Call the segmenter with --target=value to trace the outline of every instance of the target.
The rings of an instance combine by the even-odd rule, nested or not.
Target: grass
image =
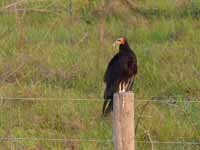
[[[144,99],[171,99],[172,102],[177,100],[176,104],[171,104],[166,101],[151,102],[146,108],[140,121],[136,135],[137,141],[149,141],[148,131],[154,141],[188,141],[199,142],[200,136],[200,124],[198,117],[200,103],[189,103],[188,100],[199,100],[200,94],[200,81],[199,74],[200,66],[199,51],[200,35],[199,8],[198,1],[176,1],[175,6],[172,2],[163,0],[156,3],[149,1],[135,2],[134,9],[119,1],[110,2],[108,14],[105,18],[104,26],[105,30],[104,47],[99,46],[99,20],[98,15],[99,3],[95,1],[91,3],[77,1],[73,1],[73,17],[68,16],[66,1],[46,1],[22,3],[19,7],[49,10],[47,12],[27,11],[24,15],[19,13],[21,19],[17,19],[13,12],[3,10],[0,13],[0,95],[7,97],[44,97],[44,101],[6,100],[0,100],[0,137],[51,138],[59,138],[112,140],[112,123],[111,118],[101,119],[102,95],[104,87],[102,78],[107,64],[112,56],[118,51],[111,46],[118,35],[125,35],[128,39],[138,58],[139,71],[135,81],[134,90],[136,98],[136,122],[145,103],[138,101]],[[90,142],[86,141],[82,142],[33,140],[25,139],[24,140],[0,141],[0,149],[24,149],[28,150],[37,149],[71,149],[91,150],[98,149],[113,149],[112,143]],[[175,144],[154,144],[155,150],[194,150],[199,149],[199,145]],[[137,149],[145,150],[150,148],[151,144],[137,142]],[[66,98],[66,101],[48,101],[45,97],[54,98]],[[84,101],[69,101],[73,98],[84,98]],[[3,0],[2,7],[12,2]],[[116,10],[117,6],[122,5],[121,9]],[[98,98],[98,101],[86,100]]]

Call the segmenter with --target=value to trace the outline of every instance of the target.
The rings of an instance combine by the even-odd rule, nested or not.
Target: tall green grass
[[[104,47],[99,46],[99,18],[98,11],[100,3],[96,1],[89,3],[77,0],[73,2],[73,12],[71,17],[67,11],[68,4],[64,1],[47,1],[22,3],[19,7],[49,10],[46,12],[29,11],[24,14],[19,14],[22,26],[18,26],[15,14],[4,10],[0,14],[0,96],[9,97],[43,97],[43,101],[7,100],[0,100],[0,137],[53,138],[85,139],[86,141],[71,142],[67,141],[51,141],[26,139],[12,141],[0,140],[0,149],[32,149],[79,149],[83,150],[106,149],[113,149],[112,143],[88,142],[87,139],[106,140],[112,140],[112,122],[111,116],[105,119],[101,118],[102,95],[104,88],[103,75],[109,61],[118,50],[112,47],[113,42],[119,35],[125,35],[138,58],[138,74],[135,79],[134,88],[136,99],[136,125],[139,117],[141,117],[136,134],[136,149],[150,149],[151,143],[144,143],[140,141],[150,142],[148,133],[154,141],[191,141],[198,142],[200,138],[200,122],[198,121],[199,103],[189,103],[189,101],[198,101],[200,96],[200,83],[199,72],[200,68],[199,49],[200,38],[199,17],[199,8],[198,1],[175,3],[171,1],[149,1],[135,2],[135,9],[120,1],[110,2],[108,13],[104,19]],[[153,144],[154,148],[160,150],[181,150],[186,149],[197,150],[199,146],[183,144]],[[145,103],[141,99],[155,99],[146,108],[142,115],[140,113]],[[23,44],[19,47],[20,33],[23,28],[24,36]],[[2,1],[3,7],[13,1]],[[45,97],[59,99],[56,101],[48,101]],[[71,99],[81,99],[85,99],[81,101],[71,101]],[[67,98],[60,102],[59,98]],[[112,7],[121,5],[121,8]]]

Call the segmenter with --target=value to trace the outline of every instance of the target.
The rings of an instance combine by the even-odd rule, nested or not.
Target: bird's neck
[[[126,43],[124,44],[119,46],[119,50],[120,52],[125,51],[131,51],[130,47],[129,47],[128,43]]]

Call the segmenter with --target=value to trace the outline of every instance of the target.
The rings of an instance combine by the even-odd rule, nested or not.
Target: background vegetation
[[[200,94],[200,20],[200,0],[161,0],[157,1],[149,0],[134,1],[130,0],[103,1],[91,0],[82,1],[78,0],[69,1],[63,0],[23,0],[19,1],[7,0],[1,0],[0,21],[0,96],[19,99],[0,99],[0,137],[7,138],[23,137],[23,140],[4,140],[0,138],[0,149],[32,150],[63,149],[76,150],[113,149],[112,143],[104,140],[112,140],[112,120],[110,116],[106,119],[101,118],[102,96],[104,87],[102,78],[107,64],[117,50],[112,47],[112,43],[119,35],[125,35],[138,58],[139,71],[135,82],[134,89],[136,100],[135,104],[136,112],[136,121],[138,128],[136,133],[137,149],[146,150],[153,148],[157,150],[195,150],[200,149],[199,145],[192,145],[183,142],[200,142],[200,122],[199,118]],[[55,141],[39,140],[33,138],[82,139],[86,141],[75,141],[59,140]],[[183,144],[151,144],[151,141],[181,141]],[[21,98],[41,97],[41,101],[32,100],[28,101]],[[96,139],[97,141],[87,141],[87,139]],[[144,100],[153,100],[147,104]],[[55,101],[47,100],[54,97]],[[83,99],[74,101],[71,99]],[[65,98],[65,100],[58,99]]]

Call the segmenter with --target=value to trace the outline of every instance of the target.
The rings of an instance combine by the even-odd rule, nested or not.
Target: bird
[[[131,91],[135,77],[138,71],[136,54],[134,52],[130,47],[126,38],[127,37],[121,36],[112,44],[114,45],[118,45],[119,47],[119,51],[113,56],[108,65],[104,74],[104,75],[103,79],[105,84],[105,88],[103,98],[104,96],[104,101],[102,111],[102,115],[106,117],[109,113],[113,111],[113,97],[114,93],[118,92],[119,93],[124,92]]]

